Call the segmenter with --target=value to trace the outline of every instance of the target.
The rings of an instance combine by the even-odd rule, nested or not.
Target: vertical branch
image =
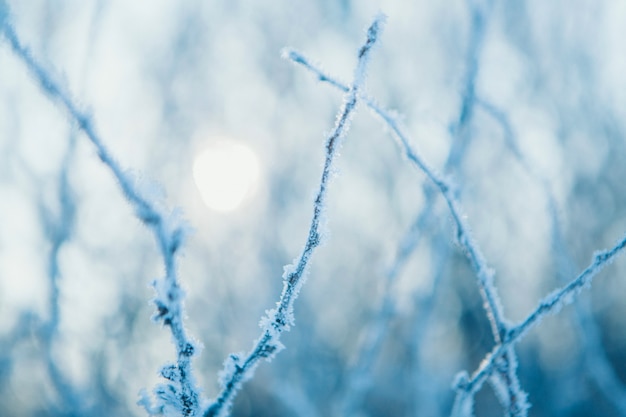
[[[470,139],[469,126],[473,117],[474,107],[477,101],[475,85],[479,67],[478,57],[483,43],[487,16],[490,11],[491,2],[483,8],[475,4],[470,4],[471,19],[470,39],[466,59],[466,69],[461,106],[458,118],[452,129],[455,137],[445,165],[446,170],[458,164],[459,159],[464,155]],[[414,245],[400,254],[386,278],[383,300],[379,312],[379,316],[372,325],[358,358],[353,377],[353,391],[344,402],[344,413],[355,406],[358,397],[362,397],[367,384],[363,370],[365,365],[375,358],[380,347],[380,338],[384,337],[385,325],[392,313],[389,307],[392,301],[388,294],[391,284],[395,279],[399,270],[414,249]],[[487,275],[490,273],[477,246],[467,233],[468,227],[457,222],[461,244],[468,254],[471,262],[479,277],[479,281],[488,284],[492,279]],[[505,330],[504,316],[498,302],[494,286],[492,291],[489,285],[481,285],[481,292],[487,301],[489,315],[494,318],[491,321],[494,338],[497,344],[501,342],[501,336]],[[296,51],[291,50],[285,55],[293,61],[304,66],[316,75],[320,81],[326,82],[346,92],[348,88],[335,78],[325,73]],[[453,198],[447,198],[445,194],[451,188],[444,179],[431,177],[446,199],[455,219],[462,219],[461,215],[454,215],[460,211]],[[507,386],[519,386],[515,372],[508,372],[501,374]],[[366,103],[388,122],[392,113],[384,110],[384,116],[374,101],[366,98]],[[426,193],[427,198],[426,207],[432,207],[435,194],[427,188]],[[517,394],[514,390],[508,390],[508,399],[503,400],[503,405],[510,404],[510,398],[515,398]],[[424,172],[434,172],[421,161],[415,161]],[[424,224],[430,216],[430,210],[425,210],[421,219]],[[515,363],[515,354],[512,349],[507,355]],[[400,138],[404,146],[409,142]]]
[[[389,322],[397,314],[394,305],[393,286],[411,255],[419,243],[424,226],[423,221],[424,217],[421,212],[416,220],[402,238],[397,250],[393,261],[384,275],[382,294],[379,304],[365,330],[364,338],[356,355],[356,360],[348,375],[346,390],[341,401],[339,416],[351,416],[355,414],[372,383],[371,367],[381,350],[389,329]]]
[[[380,303],[365,331],[365,336],[356,356],[356,361],[349,374],[347,390],[342,399],[340,416],[348,416],[357,414],[357,409],[364,399],[367,391],[372,384],[372,365],[380,353],[389,330],[389,323],[396,314],[392,290],[393,286],[420,242],[427,225],[432,218],[434,207],[433,192],[427,192],[427,200],[424,208],[419,214],[401,240],[396,251],[394,259],[384,275],[383,292]],[[431,313],[441,274],[437,272],[433,279],[433,293],[421,298],[415,297],[415,303],[418,310],[415,332],[411,338],[412,353],[418,358],[421,337],[427,329],[427,320]],[[444,249],[437,252],[437,260],[434,264],[441,266],[448,252]]]
[[[45,208],[43,202],[40,203],[40,212],[51,247],[48,256],[48,275],[50,287],[49,308],[49,318],[47,322],[42,324],[39,332],[45,352],[46,367],[54,387],[59,395],[64,406],[78,412],[82,407],[76,391],[63,374],[52,355],[54,342],[57,336],[60,322],[60,293],[59,282],[61,278],[61,272],[59,266],[59,255],[61,248],[70,240],[75,222],[76,212],[74,201],[68,178],[68,172],[75,145],[75,137],[72,133],[63,161],[58,181],[58,191],[59,213],[56,217],[51,211]]]
[[[326,208],[327,192],[335,159],[342,140],[348,129],[359,98],[359,93],[364,83],[366,68],[372,48],[376,43],[383,28],[385,17],[379,14],[369,28],[365,44],[360,48],[352,86],[347,90],[343,106],[339,113],[334,127],[326,141],[325,148],[325,160],[318,190],[313,205],[313,215],[306,242],[300,256],[291,264],[286,266],[283,276],[283,289],[276,308],[268,311],[266,316],[261,320],[262,334],[254,343],[252,350],[244,356],[232,353],[225,362],[225,366],[220,379],[222,389],[217,398],[204,413],[204,417],[222,416],[227,414],[238,391],[244,382],[252,377],[260,360],[264,358],[269,360],[284,347],[279,339],[283,331],[288,331],[294,323],[293,309],[294,303],[304,282],[307,269],[311,258],[316,248],[320,245],[321,235],[320,225]]]

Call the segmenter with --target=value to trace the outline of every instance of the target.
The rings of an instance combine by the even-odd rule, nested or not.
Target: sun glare
[[[258,158],[250,148],[234,141],[229,140],[214,143],[196,156],[193,166],[194,179],[203,201],[208,207],[216,211],[227,212],[235,210],[244,202],[251,197],[255,190],[259,178],[260,170]]]

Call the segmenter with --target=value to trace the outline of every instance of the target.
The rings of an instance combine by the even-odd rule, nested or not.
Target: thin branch
[[[618,377],[602,345],[600,330],[592,315],[590,303],[581,298],[574,306],[575,312],[575,319],[573,323],[576,328],[578,338],[585,347],[583,355],[585,366],[589,375],[603,394],[619,411],[622,416],[626,416],[626,389]],[[478,98],[476,103],[501,126],[504,139],[510,151],[524,169],[541,185],[548,200],[548,211],[552,219],[552,250],[556,257],[557,273],[561,282],[566,282],[575,272],[571,256],[568,252],[566,241],[559,223],[558,206],[548,181],[527,161],[517,144],[517,139],[508,117],[491,102]]]
[[[464,249],[477,276],[480,289],[496,345],[502,343],[502,339],[508,328],[501,303],[493,279],[493,270],[489,267],[478,245],[472,235],[453,190],[452,183],[427,164],[417,151],[394,113],[381,107],[371,97],[363,95],[362,99],[393,131],[405,155],[412,164],[425,173],[438,189],[448,205],[457,229],[457,240]],[[473,107],[476,101],[474,85],[477,69],[474,55],[479,48],[484,35],[484,22],[486,10],[481,11],[478,7],[472,10],[473,35],[470,47],[474,52],[470,55],[465,94],[458,122],[454,130],[458,133],[467,130]],[[525,416],[528,407],[525,393],[519,389],[519,383],[515,370],[511,365],[517,363],[515,352],[512,348],[506,353],[501,378],[507,388],[507,397],[499,397],[511,416]],[[326,82],[344,91],[348,88],[334,77],[329,75],[296,50],[286,50],[284,55],[292,61],[301,65],[315,74],[320,81]],[[449,154],[449,162],[458,159],[461,149]]]
[[[82,110],[73,100],[69,92],[58,83],[20,40],[5,14],[0,22],[2,35],[9,43],[15,55],[23,62],[42,89],[54,101],[58,103],[77,124],[79,128],[94,145],[101,160],[110,170],[116,179],[124,195],[135,209],[136,215],[153,233],[161,252],[165,270],[165,277],[154,282],[156,293],[154,302],[158,310],[154,320],[162,320],[170,329],[175,343],[177,360],[173,367],[166,367],[171,371],[168,376],[172,383],[157,389],[157,395],[163,399],[163,388],[168,392],[168,400],[172,400],[171,395],[176,399],[176,408],[180,408],[184,416],[195,416],[198,410],[198,391],[191,370],[191,358],[195,352],[195,344],[187,334],[183,322],[183,302],[184,294],[179,285],[176,269],[176,254],[182,243],[185,230],[184,223],[177,219],[176,213],[169,213],[158,204],[146,197],[128,172],[123,170],[97,133],[91,116]],[[156,408],[150,412],[158,412]]]
[[[379,14],[368,30],[366,43],[359,49],[357,65],[352,86],[346,89],[346,94],[343,106],[338,115],[335,126],[327,139],[325,146],[325,160],[319,187],[313,206],[313,215],[307,239],[300,255],[292,264],[286,266],[283,276],[284,286],[276,308],[268,311],[266,316],[261,320],[262,334],[256,341],[251,351],[246,355],[231,354],[225,362],[225,367],[221,374],[222,390],[217,398],[204,413],[204,417],[222,416],[227,414],[238,391],[244,382],[252,377],[260,360],[264,358],[269,360],[284,347],[279,339],[283,331],[288,331],[294,323],[293,310],[294,303],[304,282],[310,260],[321,239],[320,225],[325,211],[328,186],[330,181],[333,164],[342,140],[348,129],[360,95],[360,90],[364,84],[366,67],[371,50],[376,43],[384,25],[385,17]]]
[[[477,392],[485,381],[493,372],[499,358],[510,348],[515,344],[531,329],[535,326],[548,314],[556,313],[564,306],[573,302],[575,297],[585,288],[589,288],[594,277],[606,266],[612,262],[615,258],[626,246],[626,234],[610,249],[596,252],[591,262],[578,276],[563,287],[546,296],[530,314],[520,323],[509,330],[502,344],[496,346],[485,358],[480,366],[470,378],[461,376],[457,379],[457,398],[456,403],[462,403],[464,398],[471,396]]]
[[[449,207],[454,222],[457,228],[457,237],[459,242],[464,249],[478,277],[480,290],[485,302],[493,332],[501,338],[506,332],[506,323],[503,316],[503,310],[493,282],[493,270],[489,268],[483,255],[472,235],[455,195],[454,188],[450,180],[440,174],[425,161],[411,144],[408,136],[404,131],[396,117],[392,112],[381,107],[369,96],[363,95],[360,99],[369,107],[388,125],[395,135],[405,155],[412,164],[424,173],[440,192]],[[328,82],[346,92],[348,87],[325,73],[300,53],[294,50],[288,50],[283,54],[294,62],[302,65],[316,75],[320,81]]]
[[[391,111],[384,109],[368,96],[363,96],[363,100],[393,131],[406,157],[415,167],[424,172],[429,179],[434,184],[446,201],[457,229],[457,240],[463,248],[478,278],[479,289],[483,299],[496,344],[502,343],[503,337],[508,332],[508,327],[493,279],[494,275],[493,270],[489,268],[482,252],[473,237],[458,202],[451,182],[428,165],[411,144],[411,140],[404,131],[396,117]],[[520,389],[516,374],[510,364],[516,363],[514,350],[508,350],[506,354],[502,377],[507,388],[508,393],[505,405],[508,409],[509,414],[515,416],[524,416],[528,406],[525,400],[525,394]],[[286,54],[288,58],[315,73],[320,81],[327,82],[345,91],[346,86],[314,65],[301,54],[293,50],[288,50]]]

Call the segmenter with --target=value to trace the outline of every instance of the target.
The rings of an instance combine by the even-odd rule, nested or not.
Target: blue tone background
[[[524,318],[545,295],[571,279],[588,264],[594,251],[611,246],[626,230],[626,53],[626,3],[619,1],[302,1],[28,1],[9,1],[12,25],[30,50],[93,116],[99,133],[122,166],[133,170],[142,189],[182,209],[193,230],[180,263],[180,276],[187,294],[187,328],[205,348],[194,360],[195,376],[209,399],[218,394],[218,372],[230,352],[247,351],[259,334],[258,321],[280,296],[283,266],[296,257],[305,241],[324,155],[323,144],[342,101],[342,93],[280,57],[281,47],[292,46],[349,83],[365,29],[379,9],[388,15],[387,27],[368,67],[367,91],[381,104],[398,111],[426,161],[455,180],[466,219],[496,276],[495,280],[506,314],[514,323]],[[160,379],[156,371],[175,356],[169,332],[152,323],[152,280],[162,275],[158,250],[91,145],[48,98],[4,39],[0,40],[0,416],[146,416],[137,403],[141,388],[151,389]],[[346,139],[329,194],[326,242],[314,256],[308,280],[295,306],[296,326],[281,339],[287,348],[270,363],[262,363],[235,401],[233,416],[343,416],[347,407],[362,416],[448,416],[454,399],[453,380],[460,370],[474,371],[494,344],[471,267],[456,242],[450,214],[440,196],[430,205],[425,177],[405,162],[387,129],[362,105]],[[626,416],[626,346],[625,259],[618,259],[570,306],[545,320],[517,345],[520,381],[531,402],[530,416]],[[237,210],[223,214],[204,206],[193,179],[193,158],[211,143],[226,138],[247,144],[260,159],[257,193]],[[504,412],[488,385],[475,397],[476,416],[500,416]],[[391,285],[386,278],[407,235],[418,244]],[[382,321],[380,350],[358,367],[361,350],[373,325]],[[411,228],[422,211],[433,210],[428,222]],[[379,310],[386,293],[392,306],[385,317]],[[45,333],[50,320],[58,322],[53,334]]]

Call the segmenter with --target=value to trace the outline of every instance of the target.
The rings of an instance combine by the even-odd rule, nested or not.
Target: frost
[[[176,365],[174,364],[167,364],[162,367],[160,371],[160,375],[164,378],[170,381],[175,382],[180,382],[181,377],[178,369]]]
[[[223,369],[219,372],[218,376],[218,380],[220,385],[223,389],[227,388],[232,383],[235,374],[241,372],[243,369],[243,363],[242,358],[246,356],[244,352],[242,352],[235,354],[230,354],[224,362]],[[238,383],[244,382],[244,379],[239,379]]]
[[[378,38],[384,27],[386,22],[386,16],[380,12],[375,18],[373,22],[368,29],[366,43],[361,48],[358,53],[359,63],[355,71],[354,78],[354,85],[359,87],[364,84],[366,71],[369,61],[371,50],[377,42]]]
[[[284,286],[276,308],[267,312],[265,317],[261,319],[260,325],[263,330],[261,336],[255,341],[253,349],[243,359],[240,354],[232,354],[224,364],[224,369],[220,375],[221,393],[204,414],[207,417],[221,415],[229,408],[236,393],[244,381],[251,378],[259,360],[264,358],[269,360],[284,347],[279,339],[282,332],[291,328],[294,324],[293,305],[306,278],[309,262],[315,250],[320,244],[320,227],[326,207],[326,197],[332,170],[332,166],[343,138],[350,126],[350,120],[355,110],[359,91],[365,79],[365,69],[370,51],[378,39],[385,17],[379,14],[370,27],[365,45],[359,51],[353,86],[346,93],[343,106],[337,115],[335,125],[325,142],[325,158],[319,187],[313,203],[313,215],[307,239],[299,257],[284,267],[283,276]]]
[[[463,149],[454,148],[441,172],[428,164],[407,132],[400,114],[384,108],[366,93],[364,86],[369,58],[385,23],[385,16],[378,15],[368,30],[365,44],[359,49],[352,83],[343,83],[293,49],[283,49],[283,57],[307,68],[321,81],[333,85],[345,94],[333,128],[325,135],[324,158],[319,186],[313,196],[313,212],[309,231],[299,256],[284,267],[282,292],[275,308],[268,310],[259,323],[261,334],[253,343],[251,351],[232,354],[225,360],[218,379],[222,390],[214,402],[202,400],[194,378],[191,360],[198,352],[199,346],[187,332],[184,323],[184,297],[177,271],[177,258],[190,230],[180,209],[170,210],[165,202],[165,194],[158,184],[131,170],[123,169],[98,134],[92,114],[83,108],[69,92],[66,81],[35,58],[30,50],[21,43],[11,24],[8,6],[5,0],[0,0],[0,28],[14,55],[24,63],[41,88],[78,126],[95,148],[100,159],[117,181],[121,191],[138,217],[154,235],[162,257],[163,275],[153,282],[155,314],[153,318],[170,331],[176,359],[162,366],[158,372],[163,381],[154,388],[152,398],[144,389],[138,402],[148,414],[170,416],[227,415],[238,391],[253,375],[262,358],[270,362],[285,346],[280,341],[281,334],[295,326],[294,305],[307,278],[311,261],[316,250],[327,238],[327,199],[329,186],[338,174],[336,163],[358,104],[362,101],[383,121],[385,128],[392,133],[404,159],[429,181],[431,193],[444,199],[456,230],[456,237],[472,268],[492,330],[495,346],[473,374],[460,372],[453,382],[457,395],[453,412],[454,416],[472,416],[475,395],[486,381],[490,382],[507,416],[526,417],[529,404],[517,376],[516,343],[545,317],[559,312],[563,306],[573,302],[582,290],[590,287],[594,277],[626,247],[626,235],[611,249],[595,253],[589,266],[565,285],[549,294],[519,324],[511,324],[506,318],[495,286],[495,272],[490,267],[474,237],[467,217],[462,209],[456,185],[445,173],[450,166],[457,166]],[[470,2],[471,27],[469,32],[468,53],[458,115],[450,126],[450,133],[459,143],[467,143],[473,113],[478,106],[502,127],[512,153],[521,160],[523,156],[512,140],[512,128],[504,113],[477,95],[476,86],[479,55],[492,2]],[[41,212],[51,249],[49,272],[50,284],[50,320],[45,322],[35,317],[20,325],[17,333],[26,333],[25,328],[38,335],[49,353],[59,324],[58,250],[71,234],[74,211],[71,197],[60,196],[61,214],[54,213],[42,205]],[[371,332],[363,355],[365,366],[357,366],[350,379],[355,389],[364,392],[372,378],[368,368],[373,363],[394,309],[393,300],[384,299],[371,324]],[[49,369],[50,381],[59,394],[60,401],[72,409],[80,407],[79,392],[67,382],[50,356],[45,361]],[[419,240],[415,234],[399,246],[398,260],[389,270],[387,280],[391,282]],[[610,371],[602,369],[605,394],[619,404],[618,377],[611,381]],[[602,356],[590,348],[596,357]]]
[[[470,379],[468,374],[467,371],[460,371],[454,378],[453,382],[452,383],[452,388],[456,390],[466,390],[469,384]]]

